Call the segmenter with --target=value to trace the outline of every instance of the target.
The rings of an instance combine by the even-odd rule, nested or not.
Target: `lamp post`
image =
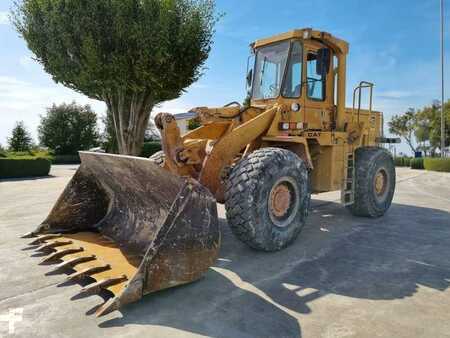
[[[444,78],[444,68],[445,64],[444,55],[444,0],[440,0],[441,28],[441,157],[445,157],[445,129],[444,98],[445,94],[444,92],[445,86],[444,88],[445,83]]]

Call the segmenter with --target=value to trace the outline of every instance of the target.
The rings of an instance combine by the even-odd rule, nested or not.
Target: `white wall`
[[[188,131],[188,120],[184,119],[181,119],[176,121],[178,126],[180,130],[181,135],[183,135],[187,133]]]

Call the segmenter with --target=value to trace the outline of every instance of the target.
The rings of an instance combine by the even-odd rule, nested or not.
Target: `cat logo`
[[[376,116],[372,115],[370,119],[370,122],[373,127],[376,123]]]
[[[320,137],[321,133],[319,132],[307,132],[306,135],[308,138],[313,138]]]

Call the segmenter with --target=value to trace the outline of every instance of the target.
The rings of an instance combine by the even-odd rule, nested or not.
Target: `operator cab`
[[[325,99],[326,77],[329,69],[330,59],[329,49],[323,48],[317,51],[308,51],[306,57],[306,67],[307,77],[305,83],[302,76],[303,70],[303,53],[304,49],[302,43],[296,39],[291,41],[285,41],[262,47],[256,50],[256,61],[254,67],[249,73],[249,93],[253,100],[264,100],[277,98],[281,95],[286,98],[300,98],[301,94],[302,84],[307,88],[307,94],[309,98],[322,101]]]
[[[345,63],[349,45],[344,41],[336,38],[328,33],[308,29],[296,30],[270,38],[257,41],[251,45],[252,54],[249,59],[247,75],[247,92],[253,106],[262,107],[278,102],[293,108],[293,112],[298,112],[297,116],[293,118],[293,122],[301,122],[313,129],[327,130],[334,129],[336,124],[336,112],[340,109],[343,117],[345,106]]]

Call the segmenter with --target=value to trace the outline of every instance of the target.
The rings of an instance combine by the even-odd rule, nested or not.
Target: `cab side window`
[[[309,98],[314,100],[323,101],[325,100],[326,76],[317,73],[317,52],[309,51],[307,55],[307,93]]]

